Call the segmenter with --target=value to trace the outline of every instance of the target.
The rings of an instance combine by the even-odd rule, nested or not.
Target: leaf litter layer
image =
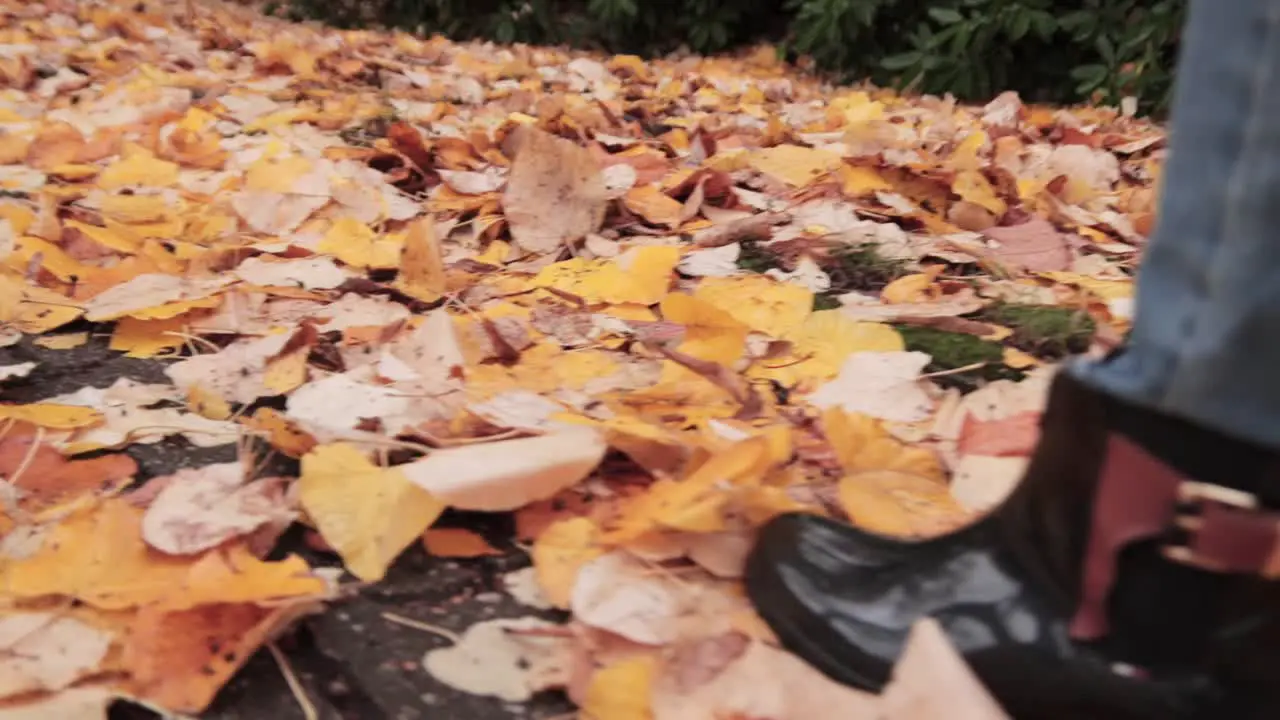
[[[476,534],[432,527],[447,509],[513,514],[534,563],[528,603],[567,611],[561,624],[530,618],[476,625],[422,665],[446,683],[513,702],[558,687],[594,718],[822,717],[879,717],[937,701],[920,672],[990,709],[930,626],[918,628],[915,659],[882,699],[838,687],[782,650],[744,600],[738,580],[755,528],[780,512],[817,512],[896,536],[923,537],[962,525],[1007,494],[1027,459],[1053,363],[1067,353],[1112,345],[1128,330],[1134,270],[1151,229],[1165,133],[1113,109],[1028,107],[1010,93],[977,107],[867,88],[831,87],[777,62],[770,47],[731,57],[646,60],[289,24],[236,5],[3,0],[0,70],[0,345],[28,341],[57,353],[105,333],[114,351],[163,364],[165,380],[80,388],[31,403],[0,402],[2,703],[7,717],[102,716],[112,698],[130,698],[173,713],[200,713],[247,657],[300,617],[373,582],[412,544],[440,557],[480,557],[495,551]],[[119,450],[171,436],[201,447],[235,446],[239,461],[190,468],[136,486],[137,464]],[[301,523],[330,563],[271,552],[285,529]],[[0,383],[23,383],[34,363],[0,365]],[[262,476],[270,455],[296,460],[283,475]],[[478,678],[464,667],[510,668]]]

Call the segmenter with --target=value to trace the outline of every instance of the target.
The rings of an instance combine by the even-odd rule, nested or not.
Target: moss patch
[[[906,325],[894,325],[902,336],[907,350],[925,352],[933,358],[926,371],[931,373],[946,371],[983,363],[981,367],[963,372],[937,377],[936,382],[945,387],[957,387],[965,391],[973,389],[988,381],[1003,379],[1021,379],[1024,374],[1003,364],[1003,349],[1001,344],[966,334]]]
[[[1086,312],[1069,308],[1047,305],[997,304],[980,313],[980,319],[1010,327],[1015,332],[1008,341],[1011,345],[1043,359],[1057,359],[1070,354],[1083,352],[1087,349],[1096,328],[1095,322]]]
[[[762,274],[768,270],[781,267],[781,259],[779,255],[764,247],[757,240],[750,239],[739,242],[741,250],[736,265],[741,269],[751,272]]]
[[[823,268],[832,279],[832,292],[836,294],[853,291],[869,292],[878,291],[894,280],[909,273],[905,261],[886,258],[872,245],[841,247],[833,250],[828,260],[823,263]]]

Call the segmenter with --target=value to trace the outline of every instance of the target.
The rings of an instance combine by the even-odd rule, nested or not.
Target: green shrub
[[[381,24],[464,39],[483,38],[505,43],[568,44],[620,52],[659,54],[683,47],[706,54],[761,40],[775,42],[788,57],[810,56],[818,67],[848,79],[865,79],[931,93],[951,92],[965,99],[980,100],[1011,88],[1032,101],[1063,102],[1086,100],[1115,103],[1125,96],[1138,97],[1144,110],[1160,112],[1166,109],[1185,0],[686,0],[678,4],[641,0],[291,0],[279,11],[350,27]]]

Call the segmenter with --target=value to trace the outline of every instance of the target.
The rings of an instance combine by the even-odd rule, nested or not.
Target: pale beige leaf
[[[288,480],[284,478],[265,478],[246,483],[244,479],[245,467],[240,461],[183,469],[167,477],[151,479],[147,487],[158,484],[161,488],[142,517],[142,537],[152,548],[174,555],[189,555],[209,549],[229,540],[246,535],[268,525],[285,528],[297,515],[290,507],[285,495]]]
[[[918,621],[911,630],[905,649],[893,671],[893,678],[879,699],[879,714],[874,717],[885,720],[920,720],[924,718],[946,718],[950,720],[1008,720],[1009,716],[1002,710],[959,655],[936,620],[926,617]]]
[[[548,435],[442,449],[400,468],[410,480],[452,506],[469,510],[498,511],[513,510],[535,501],[545,499],[583,480],[601,461],[607,446],[601,433],[589,428],[563,429]]]
[[[513,239],[524,249],[540,253],[553,252],[599,228],[603,220],[607,200],[605,184],[596,161],[589,151],[575,143],[527,126],[521,126],[516,132],[520,134],[519,146],[503,198],[503,206]]]
[[[97,672],[112,643],[112,634],[94,627],[76,618],[55,613],[35,612],[17,612],[0,617],[0,699],[29,692],[62,690],[77,680]]]

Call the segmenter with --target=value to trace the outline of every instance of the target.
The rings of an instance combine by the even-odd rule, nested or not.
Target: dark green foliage
[[[966,334],[901,324],[895,326],[903,338],[907,350],[924,352],[932,356],[932,361],[925,371],[933,373],[980,365],[976,368],[956,373],[942,375],[936,379],[940,384],[970,390],[987,381],[1003,379],[1021,379],[1022,373],[1006,366],[1002,359],[1003,348],[1001,344]]]
[[[999,304],[983,311],[979,318],[1011,328],[1015,333],[1008,340],[1009,344],[1044,359],[1056,359],[1072,353],[1080,353],[1087,349],[1095,329],[1095,322],[1086,312],[1064,307],[1047,305]]]
[[[1126,96],[1136,96],[1145,110],[1159,112],[1167,108],[1178,39],[1186,0],[685,0],[679,4],[637,0],[275,0],[268,6],[275,14],[322,20],[345,28],[381,24],[421,32],[511,42],[572,45],[653,55],[684,47],[706,54],[761,40],[775,42],[788,57],[810,56],[819,67],[847,79],[866,79],[932,93],[951,92],[966,99],[981,100],[1004,90],[1017,90],[1029,101],[1062,102],[1089,100],[1113,103]]]

